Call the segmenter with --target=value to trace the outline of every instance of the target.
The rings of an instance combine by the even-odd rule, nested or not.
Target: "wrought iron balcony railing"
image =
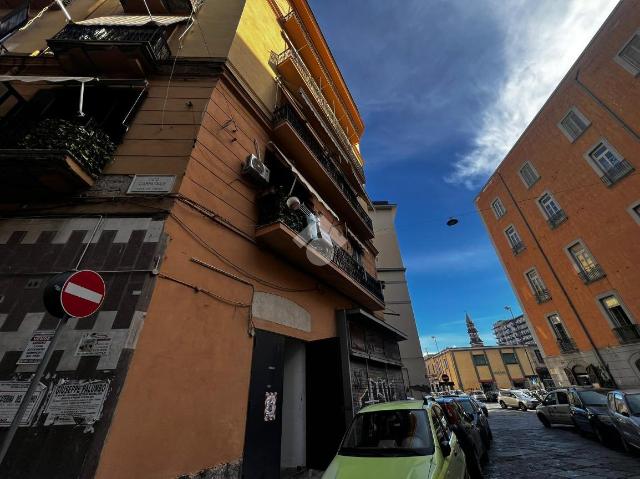
[[[288,49],[279,54],[275,54],[273,58],[276,65],[278,65],[291,58],[291,60],[306,84],[314,99],[320,106],[322,110],[341,142],[344,152],[356,170],[363,176],[362,168],[354,152],[351,144],[339,121],[314,78],[309,71],[304,62],[297,52],[292,49]]]
[[[297,233],[302,232],[307,226],[306,216],[301,212],[289,209],[286,205],[284,198],[277,195],[271,195],[263,198],[259,204],[259,225],[264,226],[278,222],[283,223]],[[362,287],[381,301],[384,301],[382,290],[382,283],[366,271],[364,267],[357,262],[349,253],[334,242],[330,261],[333,265],[341,270]]]
[[[343,174],[332,159],[317,141],[292,107],[288,104],[284,104],[276,109],[274,113],[274,124],[284,121],[290,123],[293,128],[323,167],[326,172],[335,182],[340,189],[345,195],[351,205],[370,230],[373,231],[373,226],[371,218],[358,202],[356,194],[346,180]]]
[[[568,217],[564,211],[564,210],[560,209],[555,213],[553,215],[549,216],[547,221],[551,228],[551,229],[555,229],[556,228],[565,221],[566,221]]]
[[[578,274],[581,279],[585,284],[589,284],[594,282],[606,276],[605,272],[599,264],[595,264],[590,268],[581,270]]]
[[[514,255],[517,255],[526,249],[524,242],[520,241],[516,242],[518,243],[512,244],[512,250]]]
[[[144,46],[154,61],[166,60],[172,55],[165,37],[165,29],[160,26],[131,26],[113,25],[109,26],[97,25],[83,25],[70,23],[48,41],[51,47],[55,51],[65,44],[74,43],[101,44],[127,44]]]
[[[566,339],[559,339],[558,338],[557,343],[561,352],[561,353],[566,354],[577,352],[578,350],[577,346],[573,340],[568,338],[564,338]]]
[[[629,174],[636,170],[627,160],[623,160],[619,162],[619,163],[605,171],[601,179],[607,186],[611,186]]]
[[[28,18],[29,2],[27,1],[10,11],[0,18],[0,40],[1,40],[15,30],[25,24]]]
[[[546,289],[535,290],[535,295],[537,303],[540,304],[550,301],[552,298],[550,292]]]
[[[622,343],[640,342],[640,327],[636,324],[629,324],[627,325],[621,326],[613,328],[613,330],[616,334]]]

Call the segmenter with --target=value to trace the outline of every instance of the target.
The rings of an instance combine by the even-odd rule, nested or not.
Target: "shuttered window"
[[[640,71],[640,34],[635,34],[633,38],[629,42],[622,50],[619,54],[619,57],[636,71],[636,73]]]
[[[501,218],[506,212],[506,210],[500,199],[496,199],[491,205],[493,210],[496,217],[497,218]]]
[[[530,163],[527,162],[521,167],[520,172],[521,177],[523,181],[527,187],[531,187],[539,178],[539,176]]]
[[[586,129],[589,125],[585,118],[574,110],[572,108],[565,116],[561,121],[560,124],[561,127],[565,133],[570,139],[572,141],[576,140]]]

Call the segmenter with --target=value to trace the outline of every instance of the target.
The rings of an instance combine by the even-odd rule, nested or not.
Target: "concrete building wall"
[[[635,169],[640,167],[637,162],[640,101],[636,93],[637,79],[618,55],[640,26],[640,4],[635,0],[621,1],[607,21],[487,183],[477,198],[477,206],[521,304],[531,324],[555,379],[566,382],[565,368],[596,366],[605,381],[609,371],[619,386],[630,387],[640,385],[640,371],[635,363],[639,345],[621,339],[614,330],[614,324],[599,302],[603,296],[614,294],[620,299],[632,324],[630,329],[633,336],[640,314],[640,272],[633,266],[640,261],[637,214],[630,209],[639,202],[640,180],[636,171],[608,186],[602,178],[604,174],[589,158],[589,154],[598,143],[604,140]],[[582,242],[605,273],[603,277],[586,285],[578,274],[578,268],[566,250],[577,241]],[[574,142],[557,126],[571,108],[576,108],[588,122],[587,128]],[[552,194],[567,216],[567,220],[552,230],[537,200],[547,192]],[[553,314],[559,315],[579,353],[562,352],[547,317]],[[535,267],[550,293],[550,300],[537,301],[524,274]],[[504,232],[510,224],[516,228],[527,249],[514,255]],[[525,185],[518,171],[526,160],[533,166],[541,178],[530,187]],[[490,207],[498,197],[507,211],[498,219]]]
[[[384,292],[386,308],[384,318],[388,323],[393,325],[408,336],[408,340],[399,343],[403,363],[408,373],[409,385],[421,385],[426,384],[424,360],[421,347],[407,282],[398,239],[394,224],[397,206],[392,204],[384,204],[375,201],[375,209],[370,212],[373,220],[376,233],[374,244],[378,252],[376,263],[378,278],[386,284]]]

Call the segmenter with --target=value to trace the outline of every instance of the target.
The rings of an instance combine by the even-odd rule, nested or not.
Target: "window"
[[[435,405],[432,408],[432,417],[436,433],[437,438],[439,443],[443,443],[450,440],[450,436],[447,421],[442,411],[439,406]]]
[[[524,246],[516,230],[513,226],[509,226],[505,231],[507,237],[510,245],[516,254],[522,250]]]
[[[621,163],[621,158],[613,151],[603,142],[600,142],[589,154],[589,155],[596,163],[602,171],[606,173],[608,171],[614,168]]]
[[[502,356],[504,364],[518,364],[518,361],[516,356],[515,353],[502,353]]]
[[[538,362],[544,362],[544,360],[542,356],[540,351],[537,348],[536,350],[535,348],[534,353]]]
[[[539,200],[539,204],[547,218],[547,220],[552,229],[556,228],[558,226],[568,218],[557,201],[555,199],[550,193],[546,193],[541,196]]]
[[[534,269],[526,273],[527,280],[528,280],[531,287],[535,293],[542,293],[546,291],[546,288],[539,275],[537,271]]]
[[[633,323],[620,303],[618,299],[615,295],[611,295],[604,298],[600,299],[600,301],[608,315],[611,320],[616,327],[620,327],[632,325]]]
[[[622,60],[622,65],[629,71],[635,75],[640,72],[640,34],[636,33],[633,37],[618,54],[618,58]]]
[[[549,393],[545,398],[543,402],[544,405],[556,405],[557,403],[557,393]]]
[[[569,248],[569,252],[575,263],[581,271],[586,272],[590,271],[597,266],[597,265],[593,257],[582,243],[577,243]]]
[[[632,215],[633,215],[635,220],[640,223],[640,203],[631,208]]]
[[[488,361],[486,355],[484,354],[474,354],[473,356],[472,354],[473,360],[473,364],[476,366],[484,366],[488,365]]]
[[[559,123],[560,128],[571,142],[575,141],[586,130],[590,123],[576,108],[572,108]]]
[[[524,183],[529,188],[538,181],[540,177],[533,167],[528,161],[520,168],[520,175]]]
[[[563,341],[571,341],[568,334],[558,314],[554,314],[550,316],[549,315],[548,319],[555,335],[558,340]]]
[[[498,219],[502,217],[506,212],[506,210],[500,199],[495,199],[491,205],[495,215]]]
[[[363,264],[363,251],[360,247],[360,246],[353,242],[351,242],[352,250],[352,256],[355,261],[360,265],[362,266]]]
[[[621,394],[617,393],[615,395],[615,409],[617,413],[624,415],[629,415],[629,411],[627,406],[624,401],[624,399]]]
[[[567,395],[565,392],[559,391],[557,393],[557,398],[558,404],[562,405],[565,404],[569,404],[569,400]]]

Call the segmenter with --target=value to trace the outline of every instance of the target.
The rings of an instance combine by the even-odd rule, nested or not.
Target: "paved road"
[[[534,411],[501,410],[498,405],[490,405],[489,417],[494,440],[485,470],[489,479],[516,479],[525,478],[548,479],[571,478],[597,479],[618,478],[623,479],[640,478],[640,454],[627,454],[601,445],[594,439],[582,437],[571,427],[555,426],[550,429],[544,428],[537,418]]]

